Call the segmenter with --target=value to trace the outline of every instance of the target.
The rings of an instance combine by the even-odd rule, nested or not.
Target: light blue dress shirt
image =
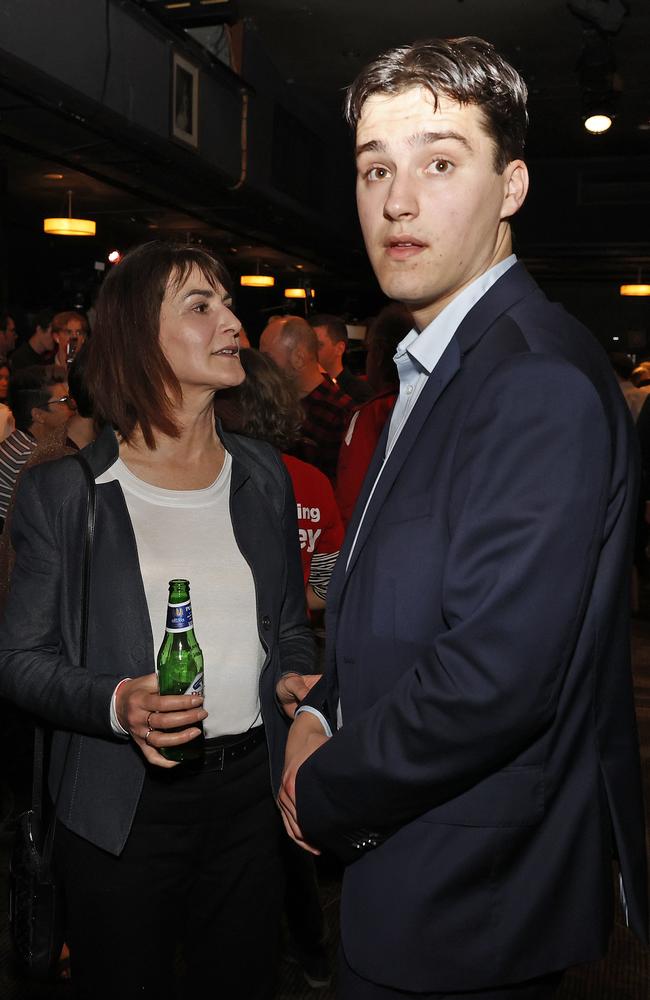
[[[427,381],[461,323],[472,308],[486,293],[490,287],[516,263],[517,257],[513,254],[486,271],[465,288],[419,333],[413,328],[398,345],[394,359],[400,382],[399,395],[391,416],[384,458],[368,498],[349,551],[346,566],[347,571],[370,503],[387,461]],[[310,712],[319,718],[328,736],[332,735],[330,727],[322,714],[310,706],[303,706],[296,711],[296,716],[303,711]],[[337,712],[337,727],[342,724],[340,703]]]

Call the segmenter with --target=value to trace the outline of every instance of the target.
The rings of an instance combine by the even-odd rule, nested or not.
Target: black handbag
[[[32,798],[31,808],[19,816],[9,866],[9,925],[14,952],[23,973],[30,979],[45,981],[51,977],[56,967],[64,941],[64,897],[53,867],[53,848],[56,823],[56,801],[47,822],[45,818],[46,793],[44,783],[45,730],[37,724],[35,728]],[[95,520],[95,485],[92,471],[78,452],[73,457],[78,460],[86,478],[88,487],[87,519],[82,580],[80,666],[85,667],[88,624],[88,599],[92,548]],[[61,785],[60,781],[56,798],[58,802]]]

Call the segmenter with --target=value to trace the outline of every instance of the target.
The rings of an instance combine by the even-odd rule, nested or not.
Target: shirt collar
[[[492,285],[516,263],[516,255],[512,254],[486,271],[465,288],[419,333],[413,328],[398,345],[394,360],[397,362],[407,353],[416,364],[428,374],[432,372],[462,321],[472,308],[485,294]]]

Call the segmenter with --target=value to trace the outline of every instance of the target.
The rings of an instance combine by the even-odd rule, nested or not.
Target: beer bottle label
[[[166,628],[166,632],[186,632],[193,628],[193,621],[191,603],[189,600],[180,604],[168,604]]]
[[[203,673],[201,670],[195,677],[191,683],[183,693],[186,695],[203,695]]]

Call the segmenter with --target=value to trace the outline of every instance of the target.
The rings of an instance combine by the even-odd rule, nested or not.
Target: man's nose
[[[390,184],[384,207],[384,214],[386,218],[393,220],[416,217],[418,213],[418,206],[417,195],[411,179],[406,175],[396,174]]]

